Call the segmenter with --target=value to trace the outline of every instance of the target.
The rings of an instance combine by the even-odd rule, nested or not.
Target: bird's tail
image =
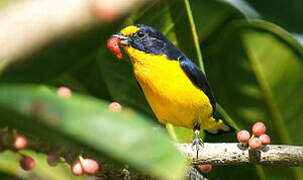
[[[215,130],[204,130],[205,133],[212,135],[218,135],[224,133],[228,133],[233,132],[236,130],[231,126],[226,122],[227,121],[222,120],[217,117],[216,112],[215,114],[214,112],[213,117],[216,121],[221,121],[223,122],[221,126],[219,126],[221,127]]]

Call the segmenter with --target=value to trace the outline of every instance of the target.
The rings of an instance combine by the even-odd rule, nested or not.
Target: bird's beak
[[[125,36],[120,33],[117,33],[111,36],[116,37],[120,39],[120,44],[126,46],[130,45],[129,44],[129,37],[127,36]]]

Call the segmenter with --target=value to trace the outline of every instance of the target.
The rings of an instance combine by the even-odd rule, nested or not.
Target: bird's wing
[[[183,55],[178,58],[180,65],[181,66],[183,70],[192,82],[193,83],[206,94],[209,99],[211,104],[213,108],[213,110],[214,114],[216,110],[216,106],[214,97],[210,86],[205,76],[198,66],[190,60],[190,59]]]
[[[186,74],[193,83],[207,95],[213,108],[213,118],[218,121],[220,120],[217,115],[216,112],[216,105],[214,97],[210,86],[205,76],[198,66],[194,63],[188,58],[184,55],[178,58],[181,67]],[[223,120],[224,124],[220,129],[216,130],[206,130],[204,131],[208,134],[216,135],[227,132],[231,132],[235,129],[232,127],[227,123]]]

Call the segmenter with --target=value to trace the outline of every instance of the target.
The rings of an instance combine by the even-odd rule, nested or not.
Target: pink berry
[[[237,138],[239,142],[248,142],[248,141],[250,137],[250,133],[246,130],[242,130],[237,133]]]
[[[84,159],[81,163],[83,169],[85,173],[89,175],[93,175],[97,173],[99,168],[99,166],[97,162],[95,160],[91,159],[87,158],[89,159]]]
[[[114,112],[121,112],[122,110],[122,106],[117,102],[112,102],[109,106],[108,108],[110,108],[108,109]]]
[[[72,93],[70,89],[66,87],[61,87],[57,90],[57,94],[62,97],[69,98],[70,97]]]
[[[207,173],[211,171],[212,169],[212,165],[211,164],[207,164],[205,165],[199,165],[200,170],[205,173]]]
[[[59,157],[55,155],[48,155],[47,158],[47,163],[51,166],[56,166],[60,161]]]
[[[32,158],[28,156],[24,156],[20,161],[20,166],[21,166],[23,170],[27,171],[30,170],[35,167],[35,162],[33,158],[32,160]]]
[[[266,127],[263,122],[258,122],[254,124],[252,128],[252,131],[254,135],[259,136],[265,133],[266,129]]]
[[[76,161],[71,167],[72,173],[77,176],[80,176],[84,174],[83,168],[82,167],[80,161]]]
[[[260,139],[256,137],[252,138],[249,140],[249,147],[252,149],[256,149],[260,148],[262,144]]]
[[[14,147],[17,149],[21,149],[25,148],[27,144],[27,140],[24,136],[20,135],[18,135],[15,140],[14,143]]]
[[[259,138],[261,141],[262,145],[266,145],[270,143],[270,137],[266,134],[262,134]]]

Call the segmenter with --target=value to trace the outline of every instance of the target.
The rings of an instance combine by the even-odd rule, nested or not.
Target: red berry
[[[70,97],[72,93],[70,89],[66,87],[60,87],[59,89],[58,87],[57,94],[62,97],[69,98]]]
[[[237,138],[239,142],[248,142],[248,141],[250,137],[250,133],[246,130],[242,130],[237,133]]]
[[[82,167],[85,173],[89,175],[93,175],[97,173],[99,168],[99,166],[97,162],[95,160],[91,159],[87,158],[89,159],[85,159],[82,161],[81,162]]]
[[[21,149],[25,148],[27,144],[27,140],[24,136],[20,135],[18,135],[15,140],[14,143],[14,147],[17,149]]]
[[[259,138],[261,141],[262,145],[266,145],[270,143],[270,137],[266,134],[262,134]]]
[[[256,149],[260,148],[262,144],[260,139],[256,137],[252,138],[249,140],[249,147],[252,149]]]
[[[114,112],[121,112],[122,110],[122,106],[117,102],[112,102],[109,106],[108,108],[110,108],[108,109]]]
[[[107,45],[111,52],[112,51],[120,60],[122,57],[121,51],[119,47],[120,41],[120,39],[116,37],[112,37],[107,41]]]
[[[51,166],[56,166],[60,161],[59,157],[55,155],[48,155],[47,158],[47,163]]]
[[[263,122],[258,122],[254,124],[252,128],[252,131],[254,135],[259,136],[265,133],[266,129],[266,127]]]
[[[28,156],[24,156],[20,161],[20,166],[21,166],[23,170],[27,171],[35,167],[35,162],[33,158],[32,160],[32,158]]]
[[[83,168],[82,167],[80,161],[76,161],[71,167],[72,173],[77,176],[80,176],[84,174]]]
[[[199,165],[200,170],[205,173],[207,173],[211,171],[212,169],[212,165],[211,164],[207,164],[205,165]]]

